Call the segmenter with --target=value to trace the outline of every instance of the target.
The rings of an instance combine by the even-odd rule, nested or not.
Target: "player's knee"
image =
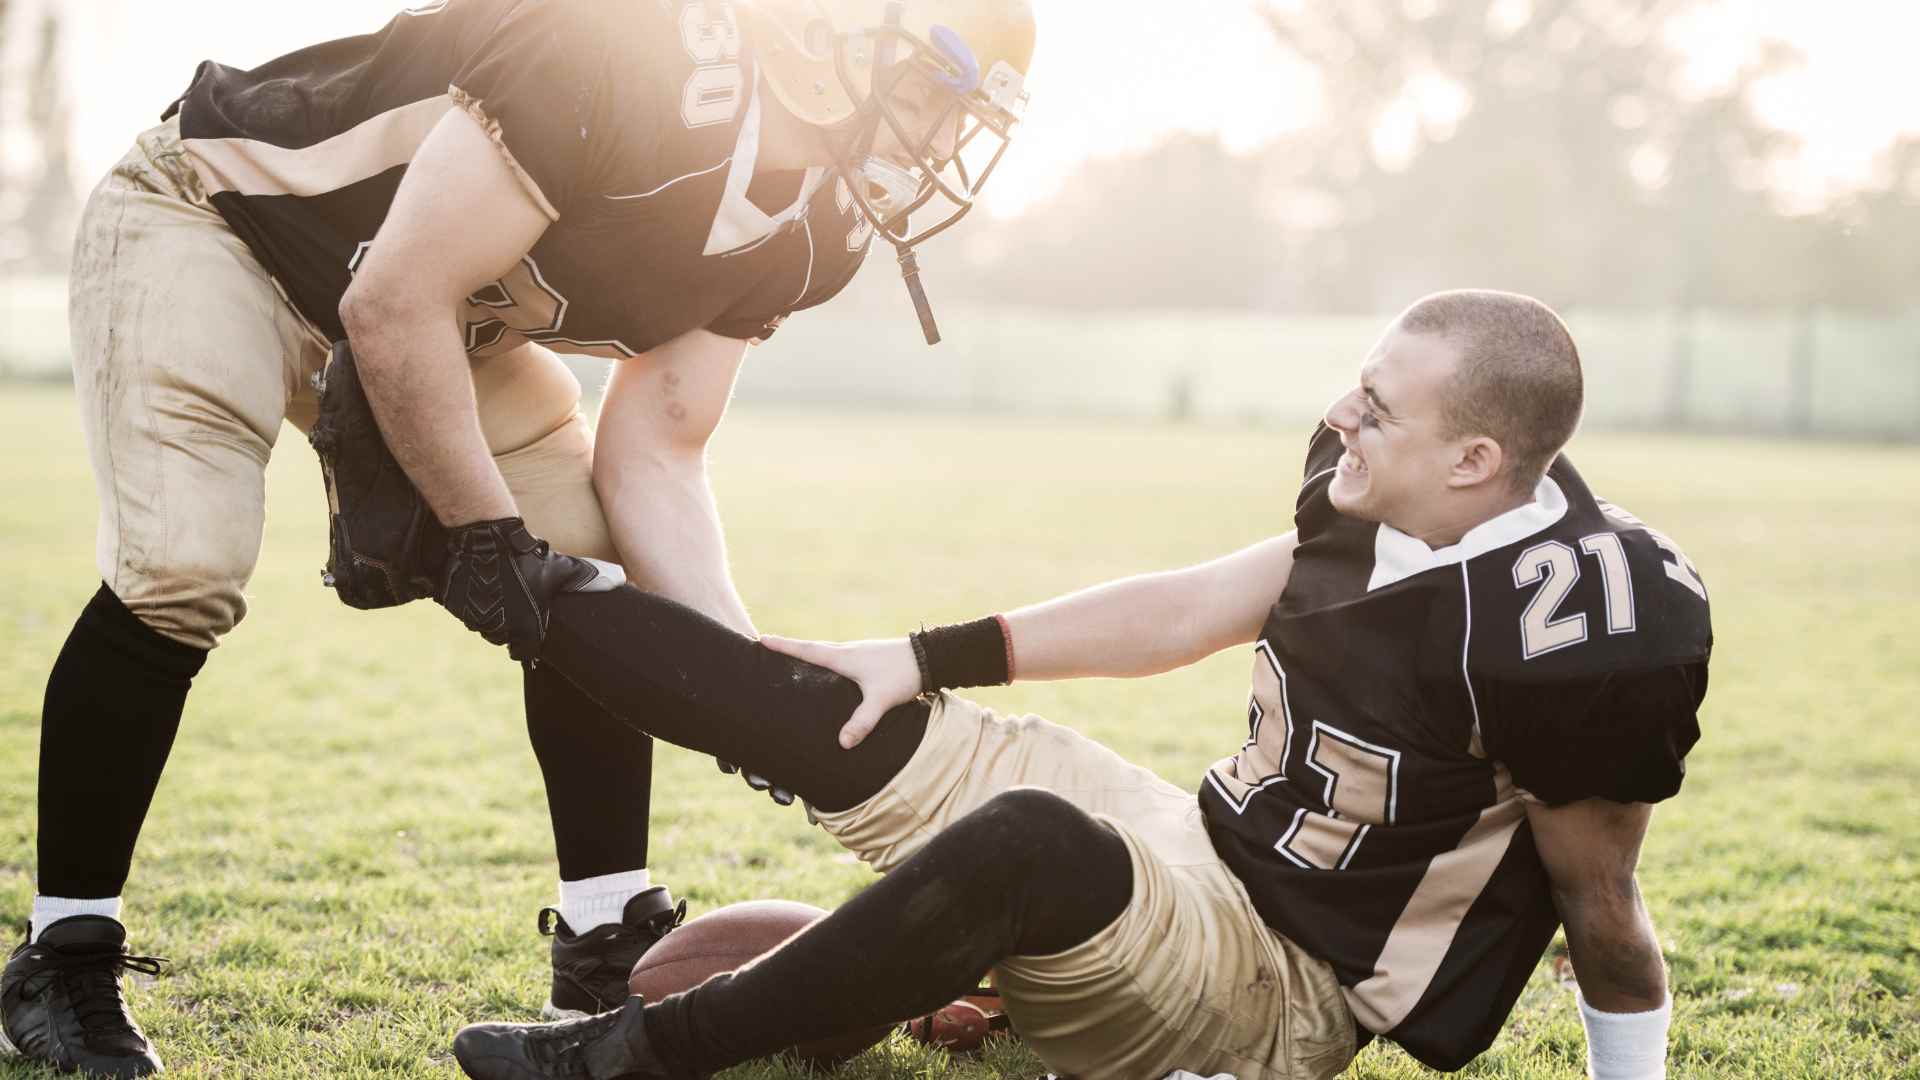
[[[567,554],[620,562],[593,480],[593,438],[585,419],[575,411],[554,430],[524,446],[494,458],[531,532]]]
[[[130,606],[103,583],[83,610],[76,627],[115,653],[131,656],[154,668],[190,678],[197,672],[215,638],[205,633],[163,629],[178,626],[177,613],[151,608],[145,613]]]
[[[143,625],[167,639],[201,650],[211,650],[246,617],[248,609],[244,588],[253,567],[250,559],[241,566],[197,559],[191,563],[169,566],[163,571],[118,575],[116,593],[127,611]]]
[[[472,370],[477,416],[490,452],[497,457],[507,457],[535,443],[565,425],[578,414],[582,391],[578,380],[557,356],[541,345],[527,343],[509,352],[473,363]]]
[[[1114,843],[1117,839],[1107,827],[1065,798],[1041,788],[1020,787],[996,795],[955,824],[981,852],[984,864],[999,866],[1025,879],[1048,874],[1062,867],[1075,866],[1088,851]]]
[[[208,582],[181,582],[165,596],[144,598],[128,604],[129,611],[143,624],[157,634],[170,640],[202,650],[211,650],[245,618],[247,605],[243,592],[237,586]]]

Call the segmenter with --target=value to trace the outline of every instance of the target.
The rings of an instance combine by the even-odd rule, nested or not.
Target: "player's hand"
[[[839,643],[796,640],[763,634],[761,644],[774,651],[823,667],[855,682],[862,689],[862,701],[838,735],[842,748],[853,749],[870,734],[888,710],[915,699],[922,691],[921,672],[907,637]]]
[[[435,600],[491,643],[507,645],[513,660],[536,660],[544,643],[552,599],[566,593],[611,591],[625,581],[619,566],[552,552],[548,544],[532,536],[521,518],[511,517],[448,528],[448,556],[443,584]]]

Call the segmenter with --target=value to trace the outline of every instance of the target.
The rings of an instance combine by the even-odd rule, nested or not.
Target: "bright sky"
[[[1028,119],[988,193],[989,209],[1004,214],[1051,192],[1083,157],[1143,148],[1172,131],[1217,132],[1235,150],[1316,121],[1319,109],[1314,78],[1285,59],[1254,17],[1251,0],[1184,0],[1160,5],[1134,0],[1034,0],[1041,30]],[[1875,157],[1899,131],[1920,133],[1920,65],[1911,60],[1912,43],[1920,40],[1920,4],[1910,0],[1725,0],[1716,14],[1684,28],[1684,39],[1703,82],[1724,75],[1726,60],[1762,34],[1788,39],[1806,55],[1804,67],[1765,86],[1757,101],[1766,117],[1805,139],[1805,153],[1777,178],[1806,200],[1874,177]],[[103,173],[184,84],[203,57],[245,67],[315,41],[374,30],[408,0],[328,0],[318,5],[251,0],[195,0],[191,5],[157,4],[147,0],[15,0],[15,12],[55,3],[70,19],[77,167],[87,181]]]

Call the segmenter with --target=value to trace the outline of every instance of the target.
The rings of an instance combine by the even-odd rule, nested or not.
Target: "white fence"
[[[738,391],[743,402],[1086,415],[1242,423],[1295,422],[1312,415],[1348,384],[1385,319],[1381,317],[1277,317],[1217,312],[1086,313],[941,305],[936,308],[946,340],[934,349],[924,345],[904,295],[888,305],[883,291],[868,289],[848,302],[798,314],[750,358]],[[1878,316],[1833,312],[1574,312],[1567,313],[1587,365],[1589,425],[1609,427],[1665,427],[1920,440],[1920,316]],[[0,279],[0,377],[63,378],[68,367],[63,280]],[[604,365],[588,359],[578,368],[595,387]]]

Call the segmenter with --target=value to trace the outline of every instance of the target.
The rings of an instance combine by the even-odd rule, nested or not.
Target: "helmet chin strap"
[[[899,207],[912,202],[921,189],[911,171],[874,157],[871,149],[881,121],[883,88],[875,84],[870,89],[868,108],[873,114],[866,119],[860,143],[860,152],[851,170],[862,182],[871,182],[885,193],[887,204],[884,211],[890,220]],[[895,246],[899,268],[928,346],[938,344],[941,337],[922,284],[917,256],[903,234],[899,234],[875,221],[875,227]],[[892,33],[884,33],[878,42],[873,70],[877,73],[888,70],[894,63],[896,39]],[[901,0],[887,0],[882,23],[889,30],[899,30],[903,20],[905,5]]]
[[[927,344],[936,346],[942,339],[924,289],[921,283],[917,255],[911,247],[895,241],[901,272]]]

